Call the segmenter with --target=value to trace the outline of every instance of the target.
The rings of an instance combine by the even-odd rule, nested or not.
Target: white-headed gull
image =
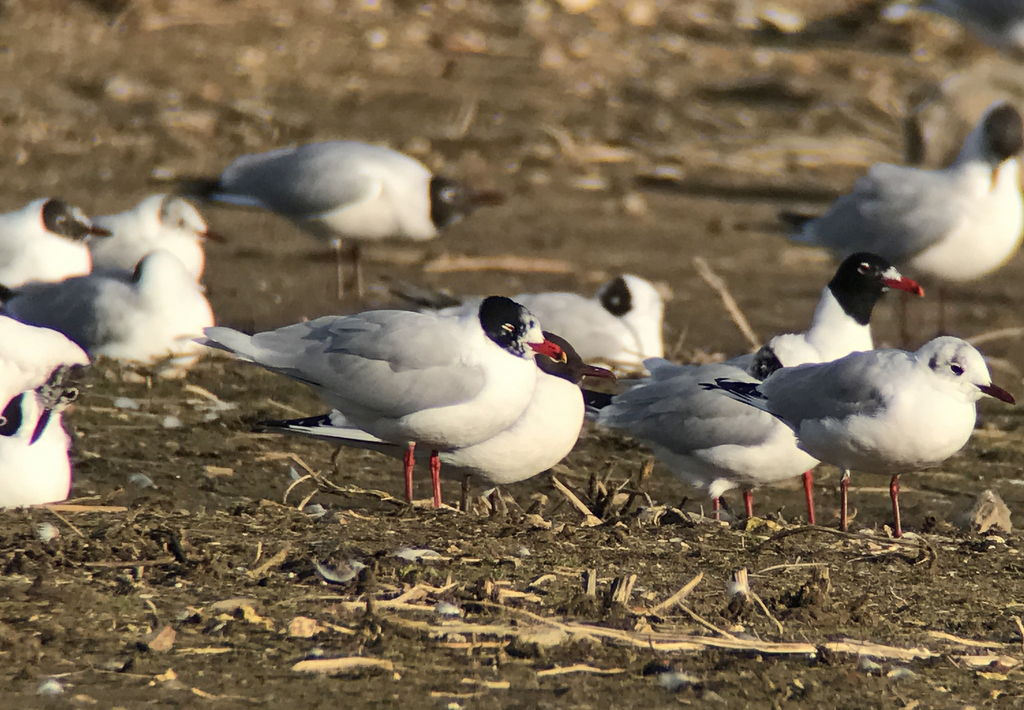
[[[412,468],[417,444],[429,449],[435,508],[441,505],[438,452],[471,446],[494,436],[516,421],[531,401],[538,376],[534,353],[560,358],[562,349],[545,338],[536,318],[524,307],[505,297],[487,297],[473,314],[458,317],[390,310],[369,311],[349,316],[329,316],[250,336],[225,327],[207,328],[204,344],[225,350],[246,360],[309,385],[331,407],[338,410],[352,425],[384,441],[404,447],[406,499],[412,498]]]
[[[869,252],[881,255],[916,279],[933,279],[941,283],[971,282],[1002,267],[1018,250],[1024,230],[1024,212],[1017,155],[1024,147],[1024,124],[1018,111],[1006,102],[996,102],[967,137],[959,155],[947,169],[931,170],[877,163],[855,185],[852,192],[837,199],[823,217],[806,222],[795,241],[827,248],[841,259],[854,252]],[[940,290],[940,330],[946,326]]]
[[[944,14],[958,21],[977,32],[985,42],[997,48],[1024,57],[1024,5],[1018,0],[930,0],[921,6],[923,9]]]
[[[349,256],[355,268],[357,288],[362,296],[362,283],[358,260],[360,242],[394,238],[428,240],[437,236],[439,230],[459,220],[479,206],[501,202],[501,196],[492,192],[474,192],[452,180],[434,175],[419,161],[391,149],[352,141],[330,141],[242,156],[229,165],[218,179],[193,182],[191,188],[208,199],[243,206],[261,208],[281,215],[315,237],[332,242],[338,255],[338,288],[340,297],[344,290],[341,269],[341,240],[351,241]]]
[[[63,365],[85,365],[89,363],[88,357],[82,349],[62,334],[52,329],[27,325],[7,316],[0,315],[0,406],[5,406],[14,397],[23,392],[34,389],[46,381],[57,368]]]
[[[602,285],[592,299],[571,292],[548,292],[513,295],[512,299],[528,308],[548,330],[558,333],[573,345],[583,361],[605,365],[621,372],[643,371],[643,361],[648,358],[664,357],[663,334],[664,300],[654,285],[641,277],[624,273]],[[477,308],[483,297],[466,297],[458,300],[459,305],[445,307],[437,306],[439,312],[447,314],[469,313]],[[398,294],[423,306],[435,307],[436,300],[405,293],[398,290]],[[451,298],[444,296],[445,302],[451,304]]]
[[[133,272],[109,271],[71,278],[58,283],[33,283],[6,295],[2,312],[23,322],[51,328],[62,333],[82,347],[92,356],[105,356],[156,365],[160,376],[180,377],[205,350],[193,341],[214,323],[213,313],[202,289],[181,261],[168,251],[158,250],[142,259]]]
[[[209,230],[206,222],[195,207],[182,197],[166,194],[153,194],[131,209],[117,214],[94,217],[94,223],[110,232],[110,237],[100,240],[93,240],[89,243],[94,269],[118,269],[132,271],[143,257],[159,249],[171,252],[180,260],[197,281],[201,278],[205,266],[204,239],[219,240],[218,236]]]
[[[563,352],[556,359],[544,354],[535,355],[539,373],[529,405],[512,424],[492,437],[472,445],[439,452],[439,458],[446,471],[453,469],[465,476],[475,476],[490,486],[505,485],[526,480],[554,466],[570,452],[577,442],[584,421],[584,404],[579,385],[585,376],[612,378],[610,370],[587,365],[566,339],[545,331],[545,339],[559,346]],[[369,449],[398,458],[403,458],[406,448],[398,444],[386,442],[351,425],[339,411],[335,410],[321,416],[290,420],[265,422],[260,425],[261,430],[308,436],[342,446]]]
[[[15,288],[32,281],[58,281],[67,277],[89,273],[91,269],[90,251],[83,241],[91,236],[107,236],[110,232],[93,224],[80,209],[56,198],[43,198],[31,202],[21,209],[0,215],[0,285]]]
[[[847,530],[847,495],[851,470],[892,475],[890,490],[894,514],[894,535],[902,535],[898,499],[900,474],[938,464],[964,447],[976,424],[976,401],[986,395],[1014,404],[1014,397],[993,383],[983,356],[966,341],[944,335],[929,342],[913,353],[897,350],[878,350],[853,354],[830,363],[810,364],[777,370],[760,384],[720,377],[701,385],[775,416],[795,433],[800,447],[813,456],[841,468],[841,528]]]
[[[71,467],[68,453],[70,441],[62,426],[62,411],[77,395],[77,391],[68,384],[69,367],[59,365],[45,382],[41,382],[37,388],[21,392],[7,402],[0,414],[0,507],[14,507],[50,503],[64,500],[68,497],[71,481]]]
[[[776,336],[755,355],[742,356],[726,362],[699,366],[683,366],[659,359],[645,361],[652,375],[635,383],[629,390],[604,402],[592,401],[594,405],[604,404],[597,416],[598,424],[622,431],[649,445],[654,453],[682,480],[709,493],[717,516],[722,493],[741,486],[748,516],[752,514],[752,488],[804,474],[809,520],[814,523],[811,469],[817,461],[797,447],[792,431],[774,418],[703,389],[700,383],[724,377],[753,385],[779,367],[826,361],[873,347],[869,324],[873,307],[889,288],[920,294],[920,287],[878,256],[857,253],[845,259],[822,294],[807,332]]]

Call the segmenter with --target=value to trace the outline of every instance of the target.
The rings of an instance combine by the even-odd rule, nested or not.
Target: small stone
[[[692,675],[676,671],[670,671],[657,674],[657,681],[660,686],[672,692],[676,692],[682,689],[698,683],[699,679]]]
[[[460,608],[455,605],[448,602],[441,601],[436,604],[434,608],[435,613],[442,617],[457,618],[461,616],[463,612]]]
[[[60,682],[51,678],[44,681],[37,687],[36,694],[46,696],[53,696],[62,694],[65,692],[64,688]]]
[[[862,655],[858,664],[860,670],[869,674],[880,673],[882,669],[882,666],[870,658]]]
[[[60,535],[59,529],[53,524],[48,522],[44,522],[37,526],[36,531],[38,538],[45,544],[56,538]]]
[[[918,675],[909,668],[903,667],[895,667],[888,672],[886,676],[895,680],[901,680],[914,678]]]
[[[170,624],[167,624],[154,635],[151,639],[147,641],[147,646],[149,650],[157,652],[167,652],[172,648],[176,638],[176,632]]]
[[[113,407],[119,409],[138,410],[140,406],[138,402],[128,397],[118,397],[113,402]]]
[[[317,634],[327,630],[314,619],[302,616],[296,616],[288,623],[288,635],[292,637],[301,638],[311,638]]]
[[[133,473],[128,478],[128,483],[143,489],[150,488],[157,488],[157,487],[150,477],[145,474],[139,473]]]
[[[166,429],[176,429],[181,428],[182,424],[181,420],[177,416],[171,415],[166,415],[161,422],[162,427]]]

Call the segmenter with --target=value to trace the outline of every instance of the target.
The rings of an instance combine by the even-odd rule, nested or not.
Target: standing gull
[[[882,256],[916,279],[933,279],[942,284],[972,282],[1002,267],[1018,250],[1024,230],[1024,213],[1017,156],[1024,147],[1024,124],[1018,111],[1008,103],[996,102],[967,137],[959,155],[949,167],[941,170],[927,170],[881,163],[873,166],[867,175],[858,180],[852,192],[837,199],[824,216],[807,222],[794,240],[806,244],[825,247],[841,259],[854,252],[870,252]],[[939,329],[945,329],[944,294],[940,287]]]
[[[701,384],[705,389],[720,393],[775,416],[795,433],[799,447],[820,460],[841,468],[841,529],[848,530],[847,505],[850,470],[892,475],[890,488],[894,517],[894,535],[903,535],[898,499],[900,474],[938,464],[964,447],[976,425],[976,401],[986,395],[1013,405],[1014,397],[993,383],[983,357],[974,347],[961,339],[945,336],[932,340],[913,353],[897,350],[879,350],[852,354],[834,362],[779,369],[760,384],[723,378]]]
[[[920,287],[878,256],[857,253],[845,259],[822,294],[807,332],[776,336],[755,355],[744,355],[726,362],[699,366],[678,365],[662,359],[647,360],[652,377],[638,381],[630,390],[613,397],[596,415],[598,424],[621,430],[645,443],[682,480],[709,493],[717,516],[723,492],[742,486],[747,516],[752,515],[752,488],[803,474],[809,521],[815,522],[811,468],[818,462],[797,447],[792,431],[772,417],[702,389],[701,383],[724,377],[753,385],[780,367],[833,360],[853,352],[871,349],[870,316],[877,301],[890,287],[920,295]]]
[[[341,240],[350,240],[349,259],[354,266],[358,296],[364,295],[359,259],[360,242],[394,238],[429,240],[437,236],[439,230],[456,222],[480,206],[500,203],[504,198],[498,193],[472,191],[452,180],[434,175],[417,160],[388,148],[350,141],[330,141],[242,156],[229,165],[219,178],[194,181],[190,188],[208,199],[236,205],[266,209],[283,216],[314,237],[332,242],[336,252],[338,296],[344,295]]]
[[[404,446],[405,499],[412,499],[412,471],[417,444],[429,449],[434,506],[441,506],[439,453],[480,443],[508,428],[530,404],[539,372],[534,359],[535,352],[560,359],[562,348],[545,339],[538,322],[526,308],[504,297],[486,297],[475,313],[459,317],[389,310],[369,311],[349,316],[329,316],[250,336],[224,327],[206,328],[204,344],[230,352],[243,359],[307,384],[330,406],[340,412],[351,425],[388,443]]]
[[[584,421],[584,400],[579,386],[585,376],[604,378],[614,377],[610,371],[587,365],[571,345],[563,338],[545,331],[546,340],[560,346],[562,353],[556,358],[541,354],[535,356],[540,369],[530,402],[518,418],[509,426],[492,437],[470,446],[439,452],[439,458],[446,470],[455,469],[466,477],[477,477],[490,486],[507,485],[525,480],[549,469],[563,459],[575,447]],[[322,416],[291,420],[263,422],[260,426],[263,430],[308,436],[344,446],[374,450],[400,459],[405,454],[402,446],[384,441],[351,425],[339,411],[335,410]]]

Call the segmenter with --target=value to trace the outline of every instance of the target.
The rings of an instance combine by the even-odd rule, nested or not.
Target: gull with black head
[[[560,359],[562,348],[545,338],[537,320],[526,308],[508,298],[493,296],[486,298],[472,315],[454,316],[391,310],[370,311],[348,316],[329,316],[250,336],[225,327],[206,328],[203,344],[231,352],[237,357],[308,385],[351,425],[383,441],[404,447],[405,499],[412,499],[412,472],[417,446],[429,449],[435,508],[441,506],[439,452],[472,446],[497,435],[519,418],[531,401],[539,372],[534,359],[537,353]]]

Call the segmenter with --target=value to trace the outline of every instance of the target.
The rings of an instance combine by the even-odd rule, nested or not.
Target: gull
[[[858,180],[852,192],[837,199],[824,216],[806,222],[794,241],[824,247],[841,259],[854,252],[872,252],[885,258],[915,279],[933,279],[942,284],[972,282],[1002,267],[1018,250],[1024,228],[1024,215],[1017,155],[1024,146],[1024,124],[1018,111],[1006,102],[995,102],[966,139],[961,152],[949,167],[937,171],[881,163],[873,166],[867,175]],[[945,329],[943,292],[940,287],[940,331]]]
[[[193,341],[214,323],[213,311],[200,286],[179,259],[169,252],[160,249],[143,258],[133,271],[109,271],[71,278],[57,283],[33,283],[4,294],[3,313],[20,321],[59,331],[83,348],[91,357],[104,356],[154,365],[162,377],[181,377],[205,350]]]
[[[0,215],[0,284],[9,288],[16,288],[33,281],[58,281],[67,277],[90,273],[91,268],[90,251],[83,241],[92,236],[108,236],[110,232],[92,223],[79,208],[55,198],[43,198],[34,201],[19,210]]]
[[[545,339],[537,319],[525,308],[506,297],[492,296],[483,300],[476,312],[459,317],[391,310],[369,311],[349,316],[329,316],[250,336],[225,327],[206,328],[203,344],[231,352],[241,359],[309,385],[331,408],[338,410],[351,425],[386,442],[404,447],[405,500],[412,499],[412,472],[416,447],[429,448],[434,507],[441,506],[439,453],[480,443],[505,430],[521,415],[531,401],[538,376],[535,353],[561,358],[561,347]]]
[[[90,359],[81,348],[62,334],[52,329],[27,325],[5,315],[0,315],[0,405],[4,406],[20,393],[34,389],[46,381],[57,368],[63,365],[87,365]]]
[[[790,429],[766,414],[738,404],[702,388],[702,383],[724,377],[753,385],[780,367],[826,361],[873,347],[869,323],[874,305],[888,289],[893,288],[921,295],[921,288],[881,258],[870,254],[855,254],[844,260],[821,295],[809,328],[805,333],[778,335],[753,355],[741,356],[725,362],[699,366],[678,365],[658,358],[645,361],[652,376],[640,380],[627,391],[602,402],[595,396],[590,403],[598,409],[597,424],[625,432],[644,443],[680,478],[694,487],[708,491],[717,517],[722,494],[734,488],[743,487],[746,515],[752,516],[752,488],[803,474],[809,521],[815,522],[811,469],[818,462],[798,447]]]
[[[1014,405],[1014,397],[993,383],[983,356],[969,343],[946,335],[928,342],[914,353],[898,350],[878,350],[853,354],[832,362],[779,369],[760,384],[720,377],[701,385],[710,391],[720,391],[739,402],[771,414],[793,431],[802,450],[841,469],[841,530],[848,530],[847,505],[850,470],[891,475],[890,490],[894,516],[894,535],[903,535],[898,499],[900,474],[936,465],[963,448],[976,426],[976,401],[986,395]]]
[[[61,365],[38,387],[18,394],[8,402],[0,414],[0,508],[45,504],[67,500],[71,483],[71,466],[68,453],[70,441],[62,425],[62,412],[77,396],[77,390],[68,384],[69,366]]]
[[[363,296],[362,276],[359,266],[359,244],[393,237],[418,241],[433,239],[439,230],[456,222],[480,206],[500,203],[505,198],[495,192],[475,192],[450,179],[434,175],[417,160],[388,148],[351,141],[330,141],[240,156],[226,168],[219,178],[193,181],[190,188],[206,199],[242,206],[265,209],[283,216],[314,237],[332,242],[336,253],[338,293],[339,299],[343,293],[341,240],[350,240],[349,258],[355,270],[358,295]]]
[[[201,279],[205,263],[203,240],[223,241],[216,233],[211,232],[198,210],[182,197],[168,194],[155,194],[147,197],[131,209],[117,214],[95,217],[94,223],[110,232],[110,237],[100,240],[94,240],[89,243],[94,269],[118,269],[131,271],[143,257],[158,249],[169,251],[181,261],[197,281]]]
[[[477,477],[492,487],[520,482],[549,469],[563,459],[576,445],[584,420],[584,400],[579,386],[584,377],[614,378],[609,370],[588,365],[566,340],[545,330],[544,338],[562,349],[557,359],[540,353],[535,356],[540,371],[529,403],[517,419],[497,434],[476,444],[439,452],[439,458],[446,470],[455,469],[464,476],[464,485],[472,477]],[[319,416],[300,419],[262,422],[260,430],[308,436],[342,446],[369,449],[397,458],[403,458],[404,448],[398,444],[386,442],[351,425],[340,412],[335,410]]]
[[[643,360],[650,358],[659,358],[664,356],[663,333],[664,300],[653,283],[643,278],[629,273],[615,277],[601,286],[592,299],[572,292],[548,292],[513,295],[512,299],[528,308],[548,330],[558,333],[574,345],[575,350],[584,361],[608,366],[620,372],[643,371]],[[468,297],[457,300],[458,305],[449,305],[453,300],[442,293],[443,301],[436,294],[410,293],[398,291],[398,295],[446,314],[460,314],[470,312],[478,306],[483,297]]]

